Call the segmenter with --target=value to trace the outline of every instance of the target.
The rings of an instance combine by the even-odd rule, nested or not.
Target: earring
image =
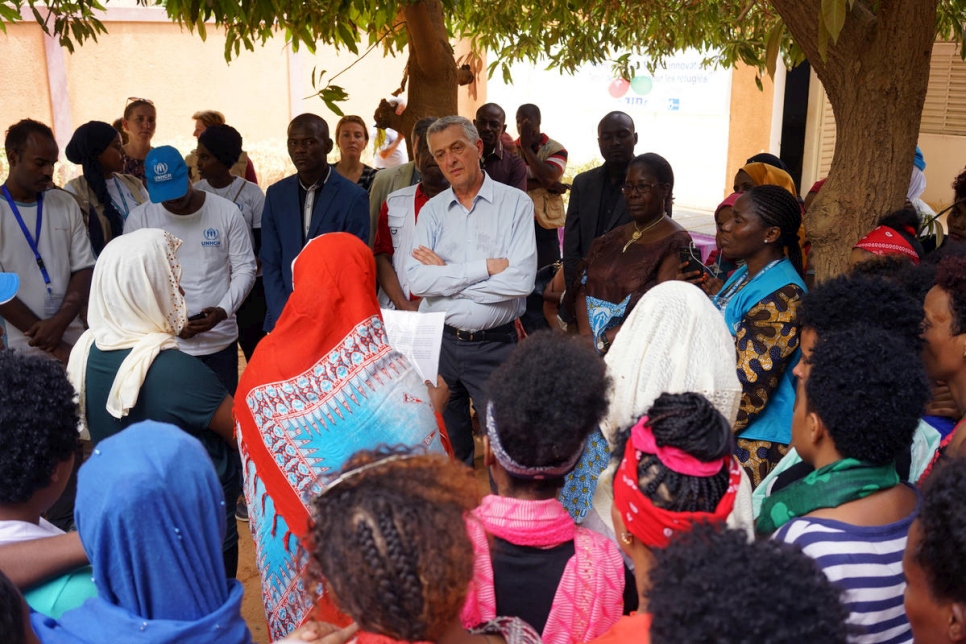
[[[770,242],[769,240],[765,239],[764,242],[765,244],[769,244]]]
[[[633,543],[634,538],[632,534],[628,532],[624,532],[620,535],[620,539],[622,543],[629,546]]]

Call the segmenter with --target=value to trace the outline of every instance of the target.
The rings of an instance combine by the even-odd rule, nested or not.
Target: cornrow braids
[[[675,447],[704,462],[708,462],[723,458],[732,452],[732,433],[728,422],[705,397],[697,393],[670,394],[664,393],[654,403],[648,412],[649,425],[659,447]],[[727,491],[729,483],[729,469],[726,465],[716,474],[710,477],[698,477],[683,475],[671,470],[655,455],[644,454],[638,465],[638,483],[642,493],[657,507],[674,512],[713,512]],[[630,430],[619,436],[614,456],[618,461],[622,459]]]
[[[473,572],[473,549],[463,523],[463,516],[479,502],[478,486],[470,469],[441,455],[415,454],[406,447],[385,448],[360,452],[350,458],[335,483],[312,501],[314,510],[311,552],[313,576],[326,587],[330,587],[341,610],[354,619],[363,630],[406,641],[435,641],[458,618]]]
[[[766,225],[778,227],[781,231],[781,243],[788,258],[792,263],[799,275],[804,275],[803,261],[798,236],[798,232],[802,223],[802,214],[801,207],[796,198],[779,186],[763,185],[757,186],[746,192],[754,207],[754,211]]]

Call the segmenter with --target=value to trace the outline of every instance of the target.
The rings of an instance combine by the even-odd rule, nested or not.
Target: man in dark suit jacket
[[[324,233],[347,232],[354,234],[367,244],[369,240],[369,205],[366,191],[332,170],[327,161],[327,154],[332,150],[333,144],[326,121],[315,114],[304,114],[293,119],[288,128],[288,152],[297,170],[296,175],[284,178],[268,188],[262,218],[262,243],[259,255],[262,265],[267,311],[264,328],[271,331],[292,291],[292,263],[307,241]]]
[[[606,115],[598,124],[598,145],[605,164],[601,166],[576,175],[571,188],[564,233],[563,264],[567,288],[571,287],[579,261],[587,256],[595,239],[619,226],[631,222],[621,189],[624,182],[628,164],[634,157],[634,148],[638,140],[633,121],[629,115],[615,111]]]

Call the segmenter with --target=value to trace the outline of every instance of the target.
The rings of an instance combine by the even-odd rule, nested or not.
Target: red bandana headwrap
[[[695,522],[724,523],[732,510],[741,479],[741,469],[736,460],[730,456],[711,462],[703,462],[677,448],[657,446],[645,416],[633,429],[625,447],[625,453],[614,480],[614,502],[627,530],[649,548],[665,548],[675,533],[690,531]],[[656,507],[640,490],[638,480],[638,465],[644,453],[656,455],[663,464],[673,471],[690,476],[708,477],[717,474],[724,467],[729,467],[729,487],[713,512],[675,512]]]
[[[910,258],[917,266],[920,262],[919,255],[908,241],[894,229],[889,227],[880,225],[863,237],[854,247],[867,251],[877,256],[890,255],[902,255]]]

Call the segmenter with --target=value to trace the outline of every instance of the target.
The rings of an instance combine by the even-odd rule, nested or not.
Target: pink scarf
[[[489,495],[465,522],[475,551],[474,575],[461,616],[462,624],[468,628],[496,618],[496,601],[488,535],[503,539],[516,545],[548,548],[573,540],[575,544],[575,554],[568,562],[558,585],[551,610],[542,635],[543,641],[549,644],[570,644],[589,641],[604,634],[615,624],[622,614],[624,577],[622,558],[615,544],[598,533],[576,526],[562,505],[555,499],[532,501]]]

